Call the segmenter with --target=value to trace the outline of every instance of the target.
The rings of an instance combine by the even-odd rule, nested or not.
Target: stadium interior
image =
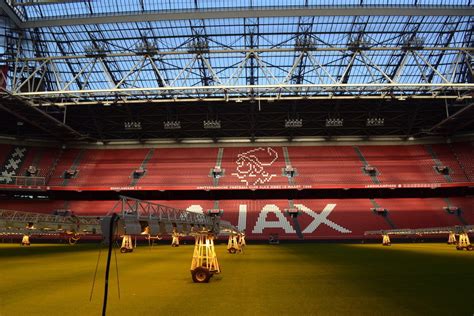
[[[339,1],[195,0],[0,0],[0,252],[5,268],[0,279],[0,315],[38,315],[106,313],[110,262],[115,260],[117,297],[109,294],[109,315],[136,315],[154,309],[158,315],[188,314],[201,304],[198,314],[303,315],[375,314],[394,315],[473,314],[474,298],[469,286],[474,281],[473,262],[474,214],[474,3],[470,0]],[[230,293],[217,303],[193,283],[204,283],[217,293]],[[104,301],[94,288],[97,272],[106,274]],[[73,282],[63,300],[53,282]],[[137,281],[149,278],[148,292]],[[108,248],[107,264],[98,249]],[[32,303],[26,306],[20,292],[24,291]],[[194,248],[190,280],[187,266]],[[78,296],[74,312],[67,304]],[[43,286],[48,299],[37,294]],[[450,307],[450,299],[463,303]],[[122,300],[119,279],[124,288]]]

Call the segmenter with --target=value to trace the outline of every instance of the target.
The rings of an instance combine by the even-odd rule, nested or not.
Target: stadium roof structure
[[[30,125],[55,135],[93,139],[219,137],[323,136],[344,135],[416,135],[449,134],[472,131],[473,109],[474,2],[470,1],[284,1],[280,0],[192,1],[97,0],[93,1],[57,0],[2,0],[0,4],[3,14],[2,72],[5,94],[0,108]],[[210,131],[202,126],[204,120],[222,121],[221,129]],[[285,129],[284,120],[304,119],[303,126],[291,125]],[[18,133],[18,127],[5,121],[6,134]],[[163,127],[164,122],[181,122],[180,127],[172,130]],[[328,126],[327,121],[346,118],[342,126]],[[124,128],[124,122],[136,122],[140,129]],[[48,115],[53,123],[43,123]],[[50,124],[57,126],[53,133]]]

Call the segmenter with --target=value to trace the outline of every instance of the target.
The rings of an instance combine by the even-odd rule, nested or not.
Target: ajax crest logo
[[[273,165],[278,159],[278,153],[273,148],[269,147],[264,148],[260,147],[259,148],[253,149],[243,153],[238,154],[236,162],[236,172],[231,174],[235,176],[243,183],[247,185],[256,185],[268,183],[276,175],[269,172],[267,168]]]

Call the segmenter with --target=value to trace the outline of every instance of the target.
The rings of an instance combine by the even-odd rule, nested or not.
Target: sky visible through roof
[[[317,50],[300,60],[298,80],[293,76],[290,81],[305,84],[317,83],[328,84],[341,79],[352,57],[346,50],[324,51],[325,48],[347,47],[350,42],[356,38],[365,40],[369,47],[400,47],[410,38],[416,37],[422,39],[424,47],[473,47],[473,18],[469,16],[331,16],[303,17],[276,17],[192,20],[150,21],[116,23],[52,26],[26,30],[22,51],[25,57],[85,55],[91,49],[102,50],[105,54],[130,53],[126,56],[112,56],[100,61],[85,58],[55,61],[54,66],[63,84],[71,82],[68,88],[72,90],[110,88],[135,68],[121,87],[156,87],[160,75],[166,84],[177,86],[196,86],[226,84],[239,85],[248,84],[251,76],[254,84],[277,84],[283,82],[300,54],[295,48],[297,42],[303,38]],[[396,4],[392,1],[172,1],[114,1],[97,0],[37,5],[26,5],[18,7],[28,20],[82,15],[121,14],[158,11],[257,7],[298,5],[303,6],[377,6],[412,5],[447,6],[472,5],[463,1],[400,1]],[[443,78],[424,65],[424,60],[435,66],[440,74],[447,76],[452,74],[455,81],[462,82],[466,80],[461,67],[453,72],[452,66],[458,56],[456,51],[419,51],[420,57],[411,54],[404,60],[405,65],[397,80],[402,83],[426,82],[428,75],[433,82],[442,82]],[[377,83],[385,80],[381,71],[392,76],[397,70],[404,54],[397,50],[369,51],[355,57],[346,83]],[[198,59],[189,51],[196,41],[205,41],[211,51],[202,54],[203,59]],[[134,54],[142,45],[150,45],[158,50],[157,56],[143,60],[143,56]],[[245,60],[246,52],[252,48],[269,50],[258,54],[258,60]],[[57,79],[50,79],[48,90],[61,89]],[[178,54],[160,56],[159,52],[183,52]],[[225,50],[232,52],[211,52]]]

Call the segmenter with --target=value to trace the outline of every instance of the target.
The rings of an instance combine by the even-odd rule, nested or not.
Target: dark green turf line
[[[305,257],[310,260],[336,268],[344,275],[345,283],[356,287],[356,291],[361,296],[380,293],[388,306],[396,306],[393,314],[436,315],[472,315],[474,308],[474,292],[468,289],[474,280],[474,256],[468,252],[457,252],[455,248],[440,244],[434,245],[433,252],[425,250],[432,245],[428,244],[418,245],[397,244],[390,247],[384,247],[377,245],[326,245],[322,244],[318,252],[305,251],[304,245],[284,245],[289,251]],[[451,304],[461,299],[465,304]],[[367,306],[367,310],[371,312],[371,306]],[[463,292],[462,299],[458,296]]]
[[[183,245],[177,248],[161,245],[152,248],[140,246],[131,254],[117,254],[120,274],[121,300],[118,299],[116,278],[112,275],[108,308],[109,315],[343,315],[472,315],[474,308],[474,294],[471,288],[474,281],[474,252],[460,252],[445,244],[395,244],[391,247],[376,245],[312,244],[248,245],[244,254],[227,254],[225,242],[218,241],[216,250],[223,273],[212,277],[210,284],[195,284],[191,282],[190,268],[193,245]],[[30,315],[96,315],[100,313],[104,256],[102,256],[92,303],[88,300],[97,253],[91,245],[78,245],[75,252],[53,252],[49,257],[46,250],[55,251],[54,247],[47,247],[40,255],[2,257],[1,262],[8,262],[0,277],[0,311],[2,316]],[[13,245],[0,245],[2,252]]]

